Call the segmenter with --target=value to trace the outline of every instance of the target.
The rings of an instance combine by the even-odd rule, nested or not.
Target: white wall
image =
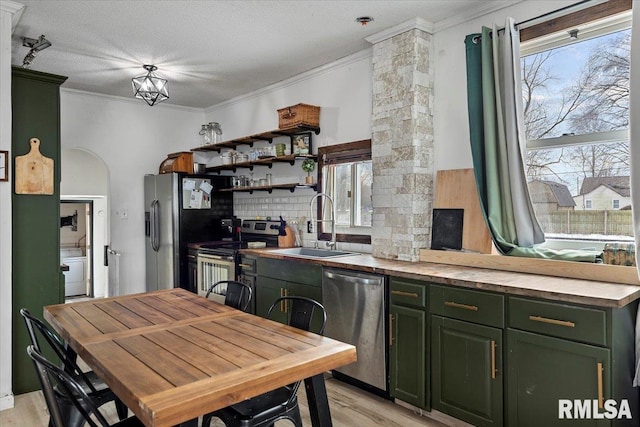
[[[355,54],[283,82],[275,84],[253,93],[210,108],[206,110],[207,121],[215,121],[221,124],[223,131],[222,139],[226,140],[277,129],[278,125],[278,109],[300,103],[320,106],[320,134],[312,136],[312,152],[317,153],[318,147],[367,139],[371,139],[371,114],[372,82],[371,48]],[[245,193],[234,193],[234,206],[239,217],[244,219],[270,216],[276,220],[281,214],[288,222],[309,214],[308,204],[315,192],[302,189],[291,193],[287,190],[276,190],[271,194],[265,192]],[[292,166],[285,164],[275,164],[272,169],[254,168],[254,177],[263,178],[265,173],[273,173],[273,183],[304,182],[305,173],[298,164]],[[340,243],[339,248],[370,252],[369,245],[348,245]],[[305,247],[311,245],[313,235],[302,232]],[[208,164],[217,164],[220,160],[214,157],[207,159]],[[250,170],[240,169],[235,174],[249,175]],[[243,146],[240,151],[246,151]]]
[[[469,137],[466,86],[466,57],[464,41],[466,35],[481,32],[482,26],[492,27],[494,23],[499,27],[503,27],[507,17],[512,17],[518,23],[576,2],[559,0],[549,1],[527,1],[437,32],[434,36],[435,52],[434,64],[435,68],[434,89],[434,128],[436,170],[471,168],[472,162]]]
[[[110,180],[109,208],[111,236],[110,246],[122,254],[120,258],[120,294],[145,292],[145,274],[143,180],[144,174],[157,174],[159,165],[169,153],[188,150],[196,145],[200,126],[204,121],[203,110],[178,107],[162,104],[150,107],[140,100],[102,96],[76,91],[63,89],[61,93],[61,140],[63,149],[80,148],[91,152],[104,161],[108,168]],[[127,219],[116,217],[115,212],[127,211]]]
[[[12,242],[11,197],[11,182],[12,166],[10,166],[10,182],[0,182],[0,331],[0,410],[13,407],[12,381],[11,334],[12,322],[11,318],[12,292],[12,258],[11,254]],[[11,137],[12,133],[11,120],[11,45],[12,21],[19,16],[22,5],[9,1],[0,1],[0,150],[11,151]]]

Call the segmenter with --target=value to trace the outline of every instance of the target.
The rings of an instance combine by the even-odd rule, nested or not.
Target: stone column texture
[[[374,44],[373,51],[372,157],[374,180],[373,195],[372,254],[377,257],[417,262],[420,249],[429,247],[431,236],[432,207],[434,196],[433,86],[433,42],[432,35],[420,29],[413,29]]]

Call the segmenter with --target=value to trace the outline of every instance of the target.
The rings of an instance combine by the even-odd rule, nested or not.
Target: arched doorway
[[[62,215],[62,212],[74,214],[68,211],[71,205],[74,213],[78,209],[78,215],[84,215],[87,222],[86,226],[87,236],[83,239],[78,235],[78,246],[83,247],[86,255],[85,271],[87,276],[87,291],[84,296],[101,297],[109,296],[109,271],[105,261],[105,247],[109,241],[109,171],[104,161],[92,152],[82,149],[73,149],[62,149],[61,154],[61,217],[70,215]],[[66,242],[66,246],[73,246],[73,239]],[[61,239],[61,254],[63,249]],[[76,293],[72,291],[64,294]]]

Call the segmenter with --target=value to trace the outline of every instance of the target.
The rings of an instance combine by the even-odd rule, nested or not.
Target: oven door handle
[[[209,254],[199,254],[198,257],[200,257],[205,260],[210,259],[215,260],[226,261],[224,262],[234,263],[234,261],[232,257],[224,256]]]

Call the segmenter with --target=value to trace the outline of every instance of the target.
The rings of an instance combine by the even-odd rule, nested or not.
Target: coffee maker
[[[237,218],[226,218],[221,220],[221,240],[228,241],[239,241],[241,233],[241,219]]]

